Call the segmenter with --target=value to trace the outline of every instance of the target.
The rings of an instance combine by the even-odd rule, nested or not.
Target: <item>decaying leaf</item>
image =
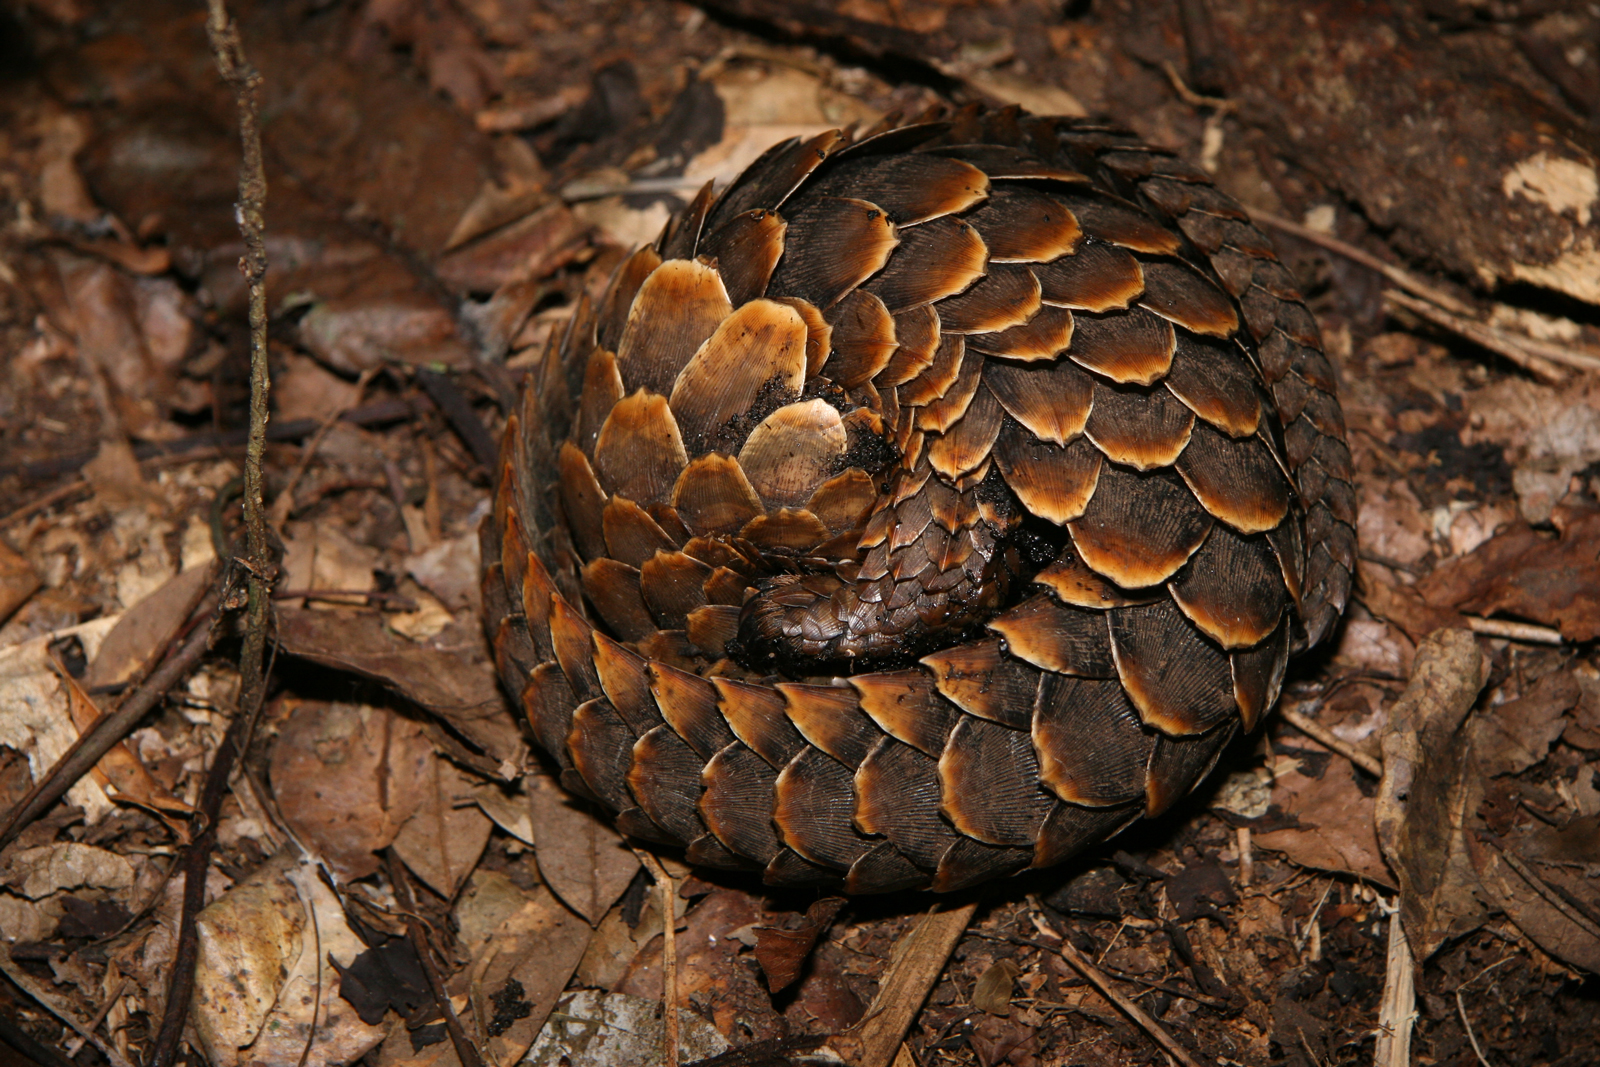
[[[657,1001],[626,994],[582,990],[563,995],[524,1061],[530,1067],[651,1067],[662,1062],[662,1022]],[[679,1008],[679,1062],[690,1062],[718,1055],[728,1049],[728,1041],[718,1030],[687,1008]]]
[[[27,560],[9,547],[4,541],[0,541],[0,623],[2,623],[40,587],[41,579]]]
[[[1495,706],[1474,719],[1473,747],[1476,761],[1486,775],[1520,773],[1542,760],[1566,726],[1565,713],[1577,704],[1583,693],[1572,673],[1561,671],[1542,677],[1520,698]]]
[[[377,614],[284,608],[279,610],[277,636],[286,653],[375,680],[438,716],[497,762],[518,767],[526,747],[502,696],[492,667],[476,642],[451,649],[420,645],[391,632]]]
[[[525,779],[540,872],[549,887],[571,908],[595,926],[622,894],[639,869],[639,861],[620,835],[606,822],[575,800],[547,776],[534,774]]]
[[[1488,913],[1477,895],[1477,880],[1467,852],[1467,821],[1477,807],[1480,784],[1471,770],[1471,735],[1465,726],[1484,679],[1483,657],[1471,632],[1448,628],[1434,632],[1419,645],[1410,682],[1392,707],[1383,740],[1384,773],[1376,800],[1375,823],[1379,843],[1401,887],[1401,914],[1415,957],[1424,961],[1447,939],[1474,929]]]
[[[1416,585],[1419,593],[1433,606],[1485,615],[1499,612],[1560,628],[1563,636],[1571,641],[1588,641],[1600,636],[1600,520],[1600,510],[1562,505],[1555,507],[1552,518],[1561,534],[1554,542],[1521,523],[1491,539],[1463,558],[1449,560]]]
[[[393,838],[393,846],[408,868],[444,899],[452,899],[465,878],[471,873],[488,841],[493,823],[474,802],[473,795],[482,782],[436,754],[425,768],[417,785],[417,806]]]
[[[163,583],[157,590],[136,603],[125,612],[106,636],[81,682],[87,690],[124,683],[175,636],[213,578],[213,569],[206,565],[188,568]]]
[[[209,1063],[221,1067],[263,1063],[304,1063],[315,1067],[352,1062],[381,1040],[382,1028],[361,1021],[352,1005],[341,997],[337,962],[352,960],[365,947],[348,924],[337,896],[325,885],[315,865],[281,853],[202,911],[198,917],[200,945],[191,1017]]]
[[[1009,959],[1000,959],[991,964],[977,979],[972,996],[972,1003],[974,1007],[991,1015],[1002,1016],[1009,1015],[1011,1010],[1011,999],[1016,980],[1021,971],[1016,963]]]
[[[844,898],[830,897],[813,903],[806,911],[803,922],[793,929],[764,926],[754,929],[757,940],[755,954],[765,976],[769,991],[775,994],[798,979],[803,965],[821,935],[833,921],[845,902]]]
[[[304,701],[294,705],[273,746],[270,768],[271,781],[281,815],[295,833],[345,878],[363,877],[379,869],[376,852],[389,845],[419,806],[436,756],[417,723],[382,707]]]
[[[1340,759],[1326,766],[1320,776],[1312,776],[1297,769],[1287,771],[1274,780],[1272,798],[1283,814],[1296,820],[1299,825],[1255,833],[1252,838],[1257,847],[1281,851],[1297,864],[1324,870],[1350,872],[1379,885],[1392,886],[1395,880],[1384,862],[1374,827],[1375,801],[1360,792],[1349,765]]]

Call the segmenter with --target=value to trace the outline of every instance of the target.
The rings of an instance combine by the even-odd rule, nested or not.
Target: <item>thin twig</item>
[[[387,872],[398,903],[405,917],[409,939],[422,967],[437,1008],[441,1014],[461,1067],[484,1067],[482,1058],[477,1047],[466,1033],[454,1008],[434,960],[421,920],[417,915],[409,883],[392,846],[385,851]]]
[[[1492,1067],[1482,1051],[1468,1017],[1462,996],[1462,991],[1459,987],[1454,994],[1459,1015],[1465,1031],[1475,1055],[1482,1067]]]
[[[665,1067],[678,1067],[680,1060],[680,1039],[678,1009],[677,968],[675,937],[676,918],[673,880],[661,865],[655,856],[644,850],[635,850],[637,856],[655,881],[660,892],[663,917],[663,995],[664,1061]]]
[[[116,744],[127,736],[160,699],[186,675],[206,652],[211,628],[208,624],[197,626],[181,649],[164,663],[112,713],[100,719],[63,754],[36,786],[15,805],[0,828],[0,849],[5,848],[30,824],[53,805]],[[204,607],[203,614],[209,618],[214,604],[214,599]]]
[[[67,999],[50,991],[17,966],[10,958],[8,952],[0,952],[0,971],[33,1000],[77,1033],[82,1038],[96,1047],[114,1067],[132,1067],[130,1061],[119,1053],[112,1045],[94,1036],[93,1031],[77,1018],[67,1003]]]
[[[1280,707],[1280,713],[1284,720],[1326,748],[1340,755],[1375,777],[1382,777],[1382,762],[1363,753],[1339,739],[1325,727],[1295,710],[1287,707]]]
[[[1167,1053],[1185,1067],[1200,1067],[1192,1055],[1180,1044],[1152,1017],[1131,1000],[1124,996],[1112,986],[1109,979],[1096,965],[1042,918],[1035,918],[1035,924],[1061,942],[1053,949],[1102,995],[1147,1033]]]
[[[1386,290],[1384,296],[1386,300],[1417,315],[1439,327],[1505,357],[1535,376],[1551,384],[1561,384],[1568,375],[1545,355],[1532,352],[1526,340],[1467,316],[1452,313],[1429,302],[1395,290]],[[1592,366],[1575,354],[1558,361],[1584,369],[1600,369],[1600,360]]]
[[[1600,939],[1600,925],[1566,901],[1550,887],[1548,883],[1512,852],[1491,841],[1499,855],[1513,870],[1525,880],[1544,901],[1580,928],[1591,938]]]
[[[1253,221],[1314,244],[1377,272],[1402,289],[1456,314],[1469,316],[1474,313],[1471,307],[1447,292],[1429,284],[1416,276],[1357,247],[1330,235],[1268,212],[1250,211]]]
[[[1557,645],[1564,644],[1564,638],[1558,629],[1539,625],[1465,615],[1467,626],[1472,632],[1486,636],[1527,643]]]
[[[86,1029],[92,1034],[100,1025],[123,993],[129,983],[128,977],[122,977],[109,996],[107,996],[95,1014],[86,1025]],[[86,1038],[76,1037],[64,1047],[69,1058],[75,1057],[87,1043]]]

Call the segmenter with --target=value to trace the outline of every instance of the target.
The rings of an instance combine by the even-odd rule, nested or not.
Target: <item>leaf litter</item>
[[[206,896],[192,1033],[206,1062],[448,1063],[457,1057],[384,859],[397,858],[453,1011],[488,1062],[643,1063],[659,1055],[664,941],[660,899],[621,838],[542,770],[502,692],[478,626],[476,532],[489,474],[460,432],[460,411],[496,429],[519,369],[636,240],[651,239],[694,181],[729,172],[776,137],[921,108],[935,91],[863,55],[895,55],[995,97],[1079,102],[1217,167],[1223,186],[1254,209],[1320,222],[1380,258],[1488,264],[1565,295],[1499,291],[1488,323],[1589,352],[1600,335],[1571,264],[1518,264],[1479,242],[1442,250],[1425,224],[1388,243],[1365,223],[1383,192],[1342,159],[1337,189],[1317,151],[1271,139],[1295,98],[1252,95],[1227,119],[1175,90],[1162,65],[1193,74],[1177,15],[1113,4],[1073,13],[851,0],[824,31],[770,5],[673,5],[384,1],[305,12],[241,4],[247,46],[268,77],[275,432],[265,458],[269,499],[305,466],[285,505],[274,692],[223,807]],[[1040,932],[1055,929],[1149,1018],[1209,1063],[1344,1063],[1371,1058],[1377,1020],[1408,1011],[1390,965],[1401,939],[1417,961],[1411,1056],[1436,1062],[1589,1063],[1600,943],[1600,670],[1594,661],[1600,390],[1592,371],[1553,384],[1384,304],[1370,274],[1318,245],[1283,239],[1339,363],[1362,504],[1360,594],[1335,648],[1296,670],[1287,700],[1337,744],[1385,765],[1381,782],[1277,717],[1189,804],[1076,864],[992,888],[975,908],[926,913],[932,899],[824,901],[676,868],[673,912],[681,1061],[749,1047],[745,1062],[785,1062],[828,1049],[863,1063],[1154,1063],[1163,1053]],[[80,734],[139,686],[187,629],[211,561],[230,542],[245,386],[231,114],[188,9],[34,3],[19,16],[39,63],[0,112],[5,227],[0,232],[0,341],[8,355],[0,414],[0,799],[9,810]],[[0,858],[1,998],[30,1035],[114,1063],[138,1061],[161,1018],[179,922],[187,815],[237,700],[239,678],[220,653],[191,674]],[[1501,197],[1534,256],[1545,242],[1590,240],[1594,221],[1525,193]],[[1413,699],[1444,628],[1485,675],[1446,708]],[[1217,4],[1221,35],[1249,65],[1271,53],[1271,19],[1239,38],[1236,4]],[[1447,63],[1507,61],[1518,40],[1465,33]],[[416,367],[448,371],[449,399],[423,385]]]

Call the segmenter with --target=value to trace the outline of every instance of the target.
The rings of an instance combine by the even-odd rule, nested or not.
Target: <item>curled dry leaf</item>
[[[1425,960],[1446,940],[1473,930],[1488,915],[1476,892],[1478,880],[1467,853],[1467,823],[1477,807],[1481,786],[1471,770],[1470,732],[1464,728],[1484,680],[1484,661],[1474,636],[1464,629],[1445,629],[1434,632],[1419,645],[1410,682],[1392,707],[1383,739],[1384,773],[1377,796],[1374,821],[1383,853],[1397,877],[1401,891],[1401,914],[1412,949],[1419,960]]]
[[[769,991],[775,994],[799,979],[803,964],[821,935],[830,925],[846,901],[840,897],[829,897],[814,903],[807,909],[802,924],[792,929],[764,926],[756,927],[754,932],[757,939],[755,954],[765,976]]]

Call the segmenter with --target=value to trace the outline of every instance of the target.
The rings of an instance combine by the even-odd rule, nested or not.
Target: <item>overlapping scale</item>
[[[1088,314],[1075,316],[1074,334],[1067,354],[1075,361],[1090,370],[1115,382],[1148,385],[1163,377],[1170,369],[1176,345],[1176,337],[1171,324],[1148,312],[1136,308],[1129,311],[1097,316]]]
[[[670,260],[663,263],[645,278],[628,312],[627,323],[616,345],[618,369],[628,392],[642,390],[666,396],[682,368],[733,308],[719,273],[714,268],[693,260]]]
[[[808,202],[788,218],[784,256],[779,262],[768,285],[769,295],[799,297],[825,311],[867,279],[881,272],[901,239],[887,214],[879,206],[864,200],[841,198],[820,198]]]
[[[765,299],[749,301],[725,318],[679,373],[668,400],[687,451],[693,455],[714,448],[730,450],[741,444],[739,431],[759,402],[773,406],[798,398],[805,380],[805,322],[792,307]]]
[[[1092,569],[1123,588],[1134,589],[1155,585],[1168,579],[1184,565],[1209,533],[1214,522],[1182,483],[1165,470],[1142,475],[1107,463],[1100,473],[1088,506],[1068,527],[1080,557]]]
[[[1116,387],[1097,380],[1094,384],[1092,409],[1083,432],[1108,459],[1141,471],[1171,465],[1188,444],[1194,423],[1194,414],[1161,385],[1152,388]]]

